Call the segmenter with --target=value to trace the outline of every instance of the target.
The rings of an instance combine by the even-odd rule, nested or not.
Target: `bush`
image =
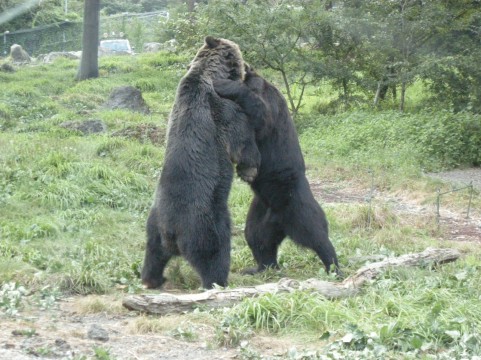
[[[481,165],[481,116],[471,114],[467,112],[462,112],[455,114],[447,111],[437,112],[420,114],[420,119],[411,125],[416,131],[413,135],[413,141],[416,142],[424,155],[424,161],[439,165],[444,168],[451,168],[459,166]]]
[[[375,113],[364,111],[354,111],[349,113],[339,114],[333,117],[320,116],[315,120],[311,118],[302,118],[299,127],[302,131],[301,136],[306,154],[324,158],[337,158],[357,166],[370,167],[378,167],[392,169],[410,166],[432,170],[446,169],[462,166],[475,166],[481,164],[481,116],[465,112],[456,114],[446,111],[423,112],[416,114],[405,114],[394,111]]]

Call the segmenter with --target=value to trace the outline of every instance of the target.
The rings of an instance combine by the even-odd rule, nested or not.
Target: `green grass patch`
[[[139,276],[145,247],[145,223],[166,150],[162,144],[115,133],[131,128],[155,125],[162,138],[167,130],[167,117],[173,102],[178,84],[192,55],[157,53],[127,57],[105,57],[100,60],[101,77],[77,83],[74,79],[79,62],[60,58],[52,65],[22,67],[12,74],[1,73],[0,126],[0,309],[9,316],[19,312],[27,289],[40,298],[47,288],[63,294],[100,294],[110,292],[141,292]],[[201,313],[217,326],[216,342],[234,347],[258,332],[293,337],[315,344],[320,350],[317,358],[433,358],[468,358],[481,352],[481,313],[479,308],[480,250],[468,245],[458,245],[467,255],[456,263],[436,268],[392,269],[370,284],[356,297],[331,302],[311,293],[299,291],[289,294],[273,294],[247,300],[228,310]],[[477,115],[439,111],[405,113],[389,110],[357,110],[332,116],[320,115],[317,99],[321,95],[329,101],[329,89],[306,88],[306,104],[296,121],[310,177],[329,181],[353,180],[368,185],[374,178],[376,188],[410,190],[431,194],[447,185],[419,177],[423,171],[473,165],[481,163],[480,119]],[[324,206],[330,225],[330,233],[345,274],[350,275],[364,264],[350,259],[373,255],[393,256],[441,245],[436,237],[439,233],[432,216],[408,217],[374,200],[371,208],[366,204],[340,204]],[[236,179],[229,197],[233,233],[232,244],[230,286],[249,286],[289,277],[301,280],[313,277],[335,282],[333,275],[326,275],[316,254],[286,240],[279,249],[279,269],[252,276],[240,275],[243,269],[254,266],[252,255],[244,239],[243,231],[252,193],[247,185]],[[131,85],[140,89],[152,112],[148,115],[122,110],[111,111],[102,107],[114,86]],[[199,277],[184,259],[176,258],[167,267],[168,287],[193,291],[200,286]],[[106,134],[86,136],[60,127],[61,122],[101,119],[108,127]],[[454,206],[464,207],[468,200],[466,193],[455,193],[442,198]],[[195,339],[194,328],[178,327],[171,334],[181,339]],[[480,203],[479,194],[474,194],[473,207]],[[426,203],[433,203],[434,197],[425,195]]]

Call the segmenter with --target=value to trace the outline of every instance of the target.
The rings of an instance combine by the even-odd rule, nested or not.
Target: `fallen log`
[[[390,258],[364,266],[355,273],[339,283],[323,281],[316,279],[301,281],[285,278],[276,283],[269,283],[251,287],[228,289],[213,289],[201,293],[176,295],[165,293],[152,295],[146,294],[126,296],[122,304],[126,309],[162,315],[190,311],[203,305],[211,308],[229,306],[247,297],[254,297],[269,293],[292,292],[298,290],[308,290],[330,299],[346,297],[355,295],[365,283],[376,278],[387,268],[403,266],[432,266],[454,261],[460,257],[459,251],[455,249],[443,249],[429,248],[420,253],[407,254],[397,257]]]

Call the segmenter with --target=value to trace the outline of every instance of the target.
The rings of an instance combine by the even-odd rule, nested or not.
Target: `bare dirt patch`
[[[185,324],[180,318],[176,327],[170,324],[174,329],[156,333],[137,333],[134,324],[138,318],[138,314],[125,312],[118,314],[99,313],[95,314],[79,314],[75,309],[75,304],[79,298],[70,298],[58,302],[56,308],[47,311],[31,310],[22,314],[22,319],[12,319],[2,320],[2,325],[0,329],[0,359],[48,359],[52,358],[73,359],[90,359],[95,358],[96,351],[106,353],[112,359],[234,359],[238,354],[238,350],[230,348],[212,348],[213,329],[207,326]],[[199,337],[192,341],[177,339],[175,334],[182,338],[182,328],[191,331]],[[106,332],[107,338],[95,338],[90,330],[96,325]],[[113,303],[120,303],[121,299],[107,299]],[[100,297],[102,301],[106,301],[106,297]]]
[[[425,199],[403,193],[392,194],[373,189],[363,187],[355,182],[331,182],[311,181],[311,188],[317,200],[328,206],[334,206],[338,204],[362,204],[369,205],[370,200],[373,206],[382,207],[387,206],[395,213],[401,216],[416,217],[425,221],[439,221],[439,240],[456,241],[467,241],[481,243],[481,209],[470,207],[469,219],[465,210],[453,209],[446,206],[441,206],[438,219],[436,204],[434,200],[429,203],[424,203]],[[463,170],[456,170],[428,175],[432,177],[452,184],[454,189],[472,184],[476,191],[481,191],[481,167]],[[431,198],[435,199],[437,195],[433,193]]]

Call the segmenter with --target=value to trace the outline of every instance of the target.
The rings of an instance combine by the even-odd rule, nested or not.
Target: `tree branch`
[[[217,307],[229,306],[242,300],[247,297],[254,297],[269,293],[290,292],[298,290],[307,290],[330,299],[336,299],[356,295],[366,283],[376,278],[387,268],[403,266],[428,266],[439,265],[457,260],[461,256],[457,249],[443,249],[429,248],[422,252],[403,255],[398,257],[390,258],[364,266],[351,276],[338,283],[323,281],[316,279],[309,279],[305,281],[299,281],[285,278],[276,283],[270,283],[252,287],[232,289],[214,289],[201,293],[176,295],[165,293],[154,295],[135,295],[127,296],[123,301],[123,306],[130,310],[163,315],[173,313],[180,313],[192,310],[200,306]]]

